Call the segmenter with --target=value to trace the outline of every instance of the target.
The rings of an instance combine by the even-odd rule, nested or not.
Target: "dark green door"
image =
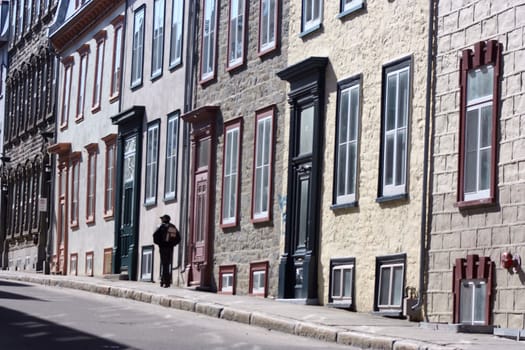
[[[136,186],[137,150],[137,137],[134,135],[124,139],[123,170],[121,209],[121,223],[119,232],[120,240],[120,260],[121,274],[127,275],[129,279],[135,279],[135,266],[137,250],[136,245],[137,218],[135,214],[136,198],[137,190]]]

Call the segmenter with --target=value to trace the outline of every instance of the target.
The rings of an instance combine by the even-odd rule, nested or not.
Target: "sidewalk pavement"
[[[14,280],[55,287],[70,288],[164,306],[202,314],[230,321],[238,322],[286,333],[348,345],[361,349],[410,350],[480,349],[495,350],[499,349],[512,350],[525,349],[525,343],[489,335],[458,333],[447,330],[434,330],[409,321],[382,317],[366,313],[352,312],[323,306],[301,305],[257,297],[217,294],[176,287],[162,288],[157,284],[144,282],[111,280],[93,277],[62,276],[17,272],[0,271],[0,279]]]

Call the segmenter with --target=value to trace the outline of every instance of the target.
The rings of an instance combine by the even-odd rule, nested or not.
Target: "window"
[[[94,254],[91,250],[91,252],[86,252],[85,265],[85,275],[88,276],[93,276],[93,266]]]
[[[460,323],[465,324],[478,324],[485,325],[485,307],[487,295],[486,282],[483,280],[461,280],[460,301]]]
[[[403,254],[376,258],[376,302],[375,309],[381,312],[393,312],[398,313],[402,311],[405,274],[406,255]]]
[[[29,31],[31,27],[32,21],[32,16],[33,0],[26,0],[26,7],[27,5],[26,12],[26,31]]]
[[[340,13],[338,17],[342,17],[351,13],[364,7],[364,0],[341,0],[340,7]]]
[[[77,227],[79,223],[79,182],[80,176],[79,178],[80,164],[80,152],[76,152],[72,155],[71,160],[72,164],[71,169],[71,204],[70,225],[73,227]]]
[[[111,83],[110,100],[112,101],[116,99],[120,95],[121,77],[122,51],[123,29],[123,17],[119,16],[116,20],[113,21],[114,33],[114,44],[113,57],[112,70]]]
[[[79,71],[78,87],[77,104],[77,111],[76,120],[79,121],[83,119],[84,115],[85,102],[86,86],[87,75],[88,65],[88,60],[89,46],[85,45],[79,51],[80,58]]]
[[[256,126],[255,135],[253,177],[252,202],[252,221],[257,222],[270,220],[271,188],[271,167],[273,160],[273,154],[274,136],[273,129],[274,109],[273,108],[262,110],[256,113]]]
[[[262,262],[250,263],[250,273],[249,290],[249,294],[254,295],[266,297],[267,296],[268,276],[268,269],[269,265],[267,261]]]
[[[68,124],[70,104],[71,86],[73,60],[74,58],[70,57],[68,59],[64,60],[63,65],[64,63],[64,80],[63,85],[62,104],[61,119],[60,128],[66,128]]]
[[[142,248],[141,269],[141,280],[144,281],[153,281],[153,246],[151,245],[149,246],[145,246]]]
[[[111,134],[101,139],[106,143],[105,171],[104,199],[104,216],[106,219],[112,217],[114,213],[115,191],[116,158],[116,134]]]
[[[156,121],[149,124],[147,130],[147,138],[146,161],[145,195],[145,205],[152,205],[156,204],[158,169],[158,157],[159,135],[160,121]]]
[[[501,61],[501,45],[496,41],[476,43],[474,51],[470,50],[464,51],[461,63],[460,89],[461,93],[460,126],[460,150],[458,186],[458,201],[460,207],[472,205],[495,203],[495,197],[497,162],[497,131],[499,106],[499,76]]]
[[[321,23],[323,2],[322,0],[302,0],[302,32],[306,33],[310,32],[319,28]]]
[[[152,54],[151,73],[151,77],[154,78],[160,76],[162,73],[163,58],[164,32],[164,24],[165,4],[165,0],[154,0],[154,13],[153,24],[152,47]]]
[[[229,17],[228,53],[228,61],[227,66],[230,70],[243,64],[244,56],[245,19],[246,12],[245,7],[245,0],[230,0]]]
[[[259,30],[258,52],[261,55],[271,51],[277,48],[278,34],[278,4],[277,0],[260,0],[260,7]]]
[[[18,25],[18,33],[20,39],[22,35],[24,30],[24,0],[19,0],[18,3],[19,6],[18,11],[19,16]]]
[[[217,27],[217,7],[216,0],[204,0],[202,31],[201,66],[201,73],[200,77],[201,83],[211,80],[215,77],[215,58]]]
[[[105,248],[104,250],[103,273],[103,274],[107,275],[112,273],[112,254],[113,248]]]
[[[74,253],[75,254],[70,254],[70,265],[69,263],[70,271],[70,275],[77,276],[78,272],[78,254]]]
[[[410,107],[410,59],[383,69],[383,99],[381,156],[379,197],[389,197],[401,195],[406,195],[407,190],[406,186],[407,168],[409,111]]]
[[[330,290],[329,303],[331,303],[335,306],[345,308],[349,308],[353,306],[354,279],[355,279],[355,258],[342,258],[338,259],[330,259]]]
[[[87,223],[94,223],[95,219],[96,190],[96,177],[97,159],[98,145],[95,143],[88,145],[85,147],[88,153],[87,181],[87,192],[86,215],[86,219]]]
[[[335,157],[335,177],[336,181],[334,189],[334,205],[349,203],[356,202],[357,173],[358,157],[358,144],[360,109],[360,79],[352,79],[354,80],[342,82],[338,84],[337,127]]]
[[[167,125],[166,150],[165,173],[165,187],[164,200],[171,200],[176,199],[177,182],[178,156],[178,151],[179,117],[180,113],[176,112],[168,116]]]
[[[102,30],[95,38],[97,43],[96,52],[96,58],[95,71],[93,93],[93,98],[92,111],[94,112],[100,110],[101,96],[103,77],[104,56],[104,52],[106,32]]]
[[[132,51],[131,79],[131,87],[133,88],[138,86],[142,84],[144,49],[144,29],[145,7],[143,6],[135,11],[134,16],[133,42]]]
[[[236,274],[236,265],[224,265],[219,267],[219,292],[223,294],[235,294]]]
[[[238,210],[239,192],[240,176],[239,172],[241,152],[242,132],[242,119],[239,118],[225,123],[224,140],[224,155],[223,168],[222,191],[222,218],[221,223],[222,227],[233,227],[238,225]]]
[[[182,62],[182,56],[183,34],[183,24],[184,2],[183,0],[173,0],[172,5],[171,37],[170,46],[170,69],[178,65]]]

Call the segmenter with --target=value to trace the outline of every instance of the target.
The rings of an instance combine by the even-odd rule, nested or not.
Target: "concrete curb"
[[[93,293],[126,299],[168,307],[184,311],[195,312],[208,316],[255,326],[294,335],[366,349],[387,350],[458,350],[454,346],[444,346],[407,339],[399,339],[372,334],[346,330],[318,324],[299,321],[261,312],[250,312],[214,303],[191,300],[182,297],[158,295],[150,292],[136,290],[118,286],[110,286],[82,281],[63,280],[47,275],[38,276],[8,275],[0,275],[0,278],[49,286],[81,290]]]

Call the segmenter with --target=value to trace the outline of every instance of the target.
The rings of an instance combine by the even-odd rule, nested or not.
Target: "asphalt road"
[[[174,309],[74,290],[11,282],[0,279],[0,350],[23,350],[48,349],[56,350],[107,349],[132,349],[155,350],[172,349],[179,350],[217,350],[228,349],[257,350],[284,349],[288,350],[303,349],[351,349],[349,347],[290,335]]]

